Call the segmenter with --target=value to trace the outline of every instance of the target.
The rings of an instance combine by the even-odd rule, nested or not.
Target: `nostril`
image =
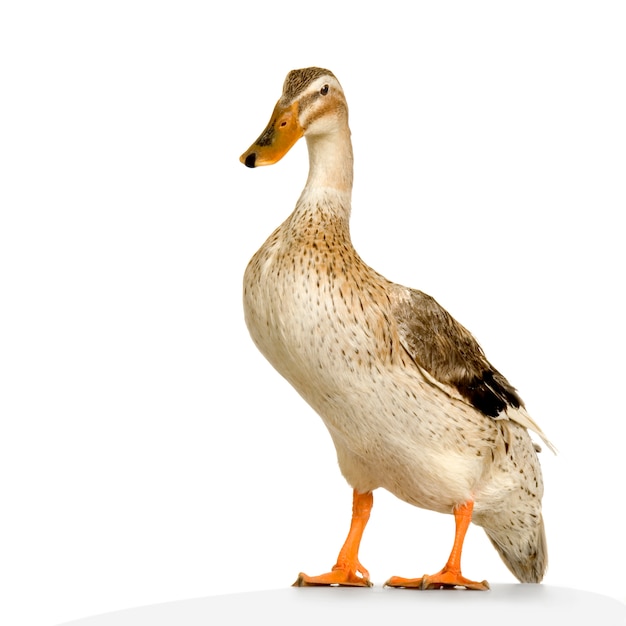
[[[255,166],[256,157],[256,153],[252,152],[246,158],[244,163],[247,167],[252,168],[256,167]]]

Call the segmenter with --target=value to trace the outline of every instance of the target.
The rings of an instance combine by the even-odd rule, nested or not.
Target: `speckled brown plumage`
[[[318,67],[290,72],[269,126],[274,134],[282,132],[284,111],[298,111],[291,131],[306,136],[311,166],[307,183],[294,211],[272,234],[251,259],[244,276],[244,307],[247,326],[257,347],[323,419],[334,442],[341,472],[358,493],[368,493],[381,486],[412,505],[450,514],[465,502],[473,502],[473,521],[483,527],[510,570],[520,581],[539,582],[545,572],[547,555],[541,508],[543,485],[538,458],[527,428],[545,436],[526,412],[522,400],[504,376],[491,365],[473,336],[428,295],[388,281],[362,261],[351,243],[349,227],[352,180],[352,151],[344,93],[333,74]],[[283,155],[267,157],[257,142],[241,158],[248,166],[263,158],[270,164]]]

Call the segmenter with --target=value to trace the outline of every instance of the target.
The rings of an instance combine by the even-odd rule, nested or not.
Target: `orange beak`
[[[240,156],[240,161],[248,167],[252,168],[257,166],[270,165],[279,161],[303,135],[303,131],[298,119],[298,105],[295,101],[290,107],[286,107],[279,102],[275,107],[270,121],[265,130],[246,152]]]

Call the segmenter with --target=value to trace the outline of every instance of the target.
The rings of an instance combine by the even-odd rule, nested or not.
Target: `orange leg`
[[[489,589],[488,581],[478,582],[467,579],[461,575],[461,553],[466,532],[472,518],[473,502],[471,501],[460,506],[454,511],[456,530],[454,544],[449,558],[444,568],[434,575],[420,578],[409,579],[398,577],[392,577],[384,584],[387,586],[426,589],[464,587],[468,589],[481,590]]]
[[[369,573],[360,563],[358,559],[358,552],[363,532],[368,521],[373,503],[373,493],[360,494],[354,489],[353,496],[353,502],[352,519],[349,534],[340,552],[336,563],[330,572],[317,576],[309,576],[301,572],[293,586],[324,586],[329,585],[352,586],[371,586],[372,584],[369,579]]]

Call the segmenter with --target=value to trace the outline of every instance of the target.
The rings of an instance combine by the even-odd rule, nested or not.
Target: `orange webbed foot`
[[[477,582],[463,577],[460,572],[456,572],[445,569],[431,576],[426,575],[420,578],[413,578],[409,579],[395,576],[389,579],[384,586],[403,588],[420,589],[452,589],[460,587],[470,590],[489,590],[489,585],[487,581]]]
[[[298,587],[307,586],[353,586],[370,587],[372,584],[369,578],[369,572],[358,563],[354,566],[342,565],[336,565],[331,572],[316,576],[309,576],[301,572],[296,581],[292,586]]]
[[[451,589],[459,587],[474,590],[489,590],[488,581],[476,582],[462,576],[460,563],[464,538],[472,516],[473,508],[473,502],[469,501],[454,509],[456,529],[454,542],[451,554],[445,567],[434,575],[420,578],[409,579],[398,577],[391,577],[384,586],[423,589]]]
[[[368,521],[373,502],[373,496],[371,492],[362,494],[354,490],[353,495],[353,512],[350,530],[347,538],[341,550],[336,563],[331,572],[316,576],[309,576],[301,572],[293,585],[298,587],[307,586],[351,586],[368,587],[373,586],[369,579],[369,573],[360,563],[358,557],[359,547],[363,531]]]

